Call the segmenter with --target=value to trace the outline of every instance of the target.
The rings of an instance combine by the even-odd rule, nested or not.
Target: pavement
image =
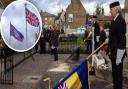
[[[59,61],[57,62],[54,61],[54,59],[53,55],[47,54],[41,54],[37,53],[33,55],[33,58],[31,57],[26,60],[19,65],[15,68],[14,69],[14,84],[12,85],[8,85],[0,84],[0,89],[48,89],[48,81],[44,81],[45,78],[49,77],[51,80],[51,86],[53,86],[67,75],[75,66],[75,64],[71,63],[66,63],[65,60],[71,55],[69,54],[59,54]],[[91,89],[112,89],[112,84],[95,76],[91,76]],[[22,59],[24,55],[22,54],[18,54],[14,56],[14,64],[18,61]],[[124,88],[124,89],[128,89],[128,88]]]

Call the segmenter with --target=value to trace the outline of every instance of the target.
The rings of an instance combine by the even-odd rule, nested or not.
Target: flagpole
[[[11,33],[10,31],[10,34],[9,43],[11,47]],[[11,21],[10,24],[11,26]]]
[[[26,49],[28,46],[28,42],[27,31],[27,20],[26,22]],[[26,6],[27,4],[25,2],[25,17],[26,15]],[[26,20],[26,17],[25,18]]]
[[[9,43],[11,47],[11,36],[10,34]]]
[[[40,26],[40,22],[39,25],[39,31],[38,38],[39,36],[41,31]]]
[[[41,28],[40,26],[40,22],[39,25],[39,34],[41,31],[42,26]]]

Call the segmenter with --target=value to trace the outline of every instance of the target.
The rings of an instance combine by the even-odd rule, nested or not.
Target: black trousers
[[[115,56],[111,55],[112,69],[113,85],[114,83],[113,88],[114,89],[122,89],[123,85],[123,60],[124,56],[122,59],[122,63],[121,63],[118,65],[116,65],[116,56],[114,55]]]
[[[87,49],[87,53],[91,53],[92,49],[92,40],[88,40],[86,46],[87,44],[87,48],[85,49]]]
[[[99,42],[94,41],[96,42],[94,43],[95,51],[99,46]]]
[[[46,51],[46,42],[44,38],[40,38],[40,53],[45,53]]]
[[[52,52],[54,56],[54,61],[58,61],[58,52],[57,48],[53,48],[55,49],[51,49]]]
[[[37,44],[35,46],[35,50],[37,53],[38,49],[38,46],[39,42],[37,42]]]

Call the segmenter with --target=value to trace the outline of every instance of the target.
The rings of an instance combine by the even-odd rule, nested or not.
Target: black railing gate
[[[13,84],[13,53],[14,52],[10,51],[10,49],[4,48],[0,50],[0,83],[3,84]]]

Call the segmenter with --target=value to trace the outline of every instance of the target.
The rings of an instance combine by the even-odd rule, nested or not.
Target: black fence
[[[13,59],[14,51],[13,51],[8,48],[1,48],[0,51],[0,83],[3,84],[13,84],[13,70],[11,70],[9,69],[13,67]]]
[[[14,71],[12,70],[15,68],[30,57],[33,59],[31,60],[35,60],[33,56],[34,53],[35,55],[35,50],[33,50],[33,49],[23,53],[19,53],[16,52],[7,47],[8,48],[1,48],[0,51],[0,84],[13,84],[13,80],[14,82],[13,77],[14,77],[13,74]],[[16,61],[17,59],[18,58],[14,58],[19,54],[22,56],[19,58],[18,59],[20,61]]]
[[[79,37],[60,37],[59,39],[59,43],[58,52],[61,53],[72,53],[73,52],[80,46],[83,41],[83,39]],[[85,47],[86,46],[82,45],[81,50],[82,53],[85,52]]]

